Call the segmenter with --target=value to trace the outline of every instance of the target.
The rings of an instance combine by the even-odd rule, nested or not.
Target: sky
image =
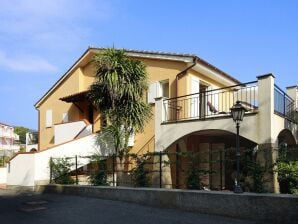
[[[36,130],[38,117],[34,105],[43,95],[68,69],[83,53],[89,46],[98,47],[111,47],[141,50],[148,50],[196,54],[200,57],[243,82],[254,81],[258,75],[270,73],[275,75],[277,84],[282,88],[298,84],[298,0],[252,0],[248,1],[234,0],[186,0],[180,1],[174,0],[57,0],[0,0],[0,96],[1,102],[0,121],[12,125],[24,126]]]

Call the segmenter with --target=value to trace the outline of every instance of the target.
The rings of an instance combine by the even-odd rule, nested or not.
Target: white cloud
[[[26,0],[22,1],[16,0],[9,0],[1,2],[0,13],[0,17],[1,31],[5,32],[35,34],[31,32],[44,32],[56,30],[62,30],[64,29],[71,30],[75,27],[82,26],[84,23],[97,22],[107,19],[111,16],[111,11],[110,2],[103,0],[91,0],[87,1],[75,0]]]
[[[44,59],[37,56],[32,55],[28,55],[10,56],[10,57],[6,55],[7,54],[2,51],[0,51],[0,66],[5,69],[10,70],[24,72],[54,72],[58,70],[56,66],[53,65]]]
[[[98,31],[101,24],[111,18],[114,9],[111,6],[111,1],[105,0],[89,0],[85,1],[79,0],[21,0],[1,0],[0,9],[0,48],[4,49],[8,52],[17,48],[17,52],[28,52],[30,49],[30,55],[34,51],[40,51],[47,52],[48,50],[52,52],[59,51],[62,47],[65,52],[73,51],[79,44],[88,45],[88,38],[92,37],[95,31]]]

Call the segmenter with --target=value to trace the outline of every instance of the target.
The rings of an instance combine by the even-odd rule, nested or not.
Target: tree
[[[146,67],[141,61],[127,57],[124,50],[118,50],[113,48],[109,48],[95,54],[93,61],[96,71],[96,81],[91,85],[89,97],[101,114],[101,115],[105,117],[107,125],[102,128],[102,132],[112,139],[111,144],[117,156],[120,156],[120,163],[124,154],[129,151],[128,142],[130,135],[135,134],[142,131],[146,123],[149,119],[151,115],[151,109],[149,105],[143,101],[145,92],[148,87]],[[103,140],[101,136],[99,140]]]
[[[148,87],[147,80],[147,75],[145,66],[141,61],[128,58],[125,54],[124,50],[118,50],[113,48],[109,48],[98,53],[94,56],[93,60],[96,70],[96,81],[91,85],[89,97],[103,116],[107,119],[107,125],[105,129],[113,136],[115,150],[117,154],[122,153],[124,149],[126,149],[129,136],[134,133],[137,133],[143,130],[145,123],[149,120],[151,113],[150,106],[144,102],[144,95],[145,91]]]
[[[18,136],[19,134],[19,140],[21,144],[26,144],[26,134],[30,129],[20,126],[16,126],[14,127],[14,131]]]

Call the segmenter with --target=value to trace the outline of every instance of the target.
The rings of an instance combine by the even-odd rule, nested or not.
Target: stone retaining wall
[[[276,223],[297,223],[298,217],[298,197],[290,195],[260,194],[247,193],[241,194],[236,194],[228,192],[219,192],[197,191],[183,190],[165,189],[143,188],[106,187],[84,186],[62,185],[46,185],[37,187],[36,191],[43,193],[57,193],[74,195],[101,198],[101,199],[116,200],[137,203],[156,207],[169,208],[175,208],[188,211],[210,214],[215,215],[220,215],[250,220],[256,220],[261,222]]]

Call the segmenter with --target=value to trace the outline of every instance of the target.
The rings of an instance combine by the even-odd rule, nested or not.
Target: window
[[[169,80],[163,80],[165,81],[160,81],[161,96],[164,97],[169,98]]]
[[[52,125],[52,110],[47,110],[46,113],[46,127],[51,127]]]
[[[68,121],[68,113],[66,112],[62,114],[62,119],[63,123],[69,122]]]
[[[156,81],[152,83],[149,85],[148,94],[148,103],[153,104],[155,103],[155,98],[162,97],[169,97],[169,80],[165,80],[161,81]]]

